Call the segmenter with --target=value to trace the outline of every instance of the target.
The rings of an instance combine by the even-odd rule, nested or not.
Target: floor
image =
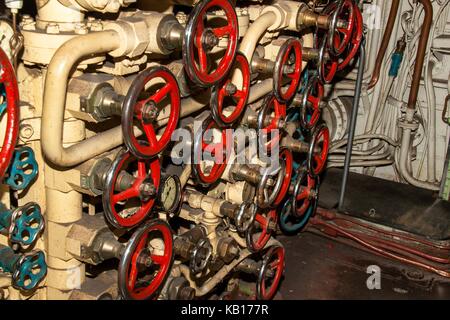
[[[286,261],[285,280],[281,283],[280,291],[282,299],[450,299],[450,281],[416,268],[410,267],[319,235],[307,231],[299,235],[280,238],[286,249]],[[356,174],[350,174],[344,210],[349,214],[382,224],[388,225],[437,240],[446,240],[450,238],[450,203],[439,200],[434,193],[409,186]],[[329,209],[336,208],[342,173],[340,170],[329,170],[323,180],[320,192],[320,206]],[[380,271],[380,289],[368,289],[367,282],[371,275],[367,271],[368,266],[378,266]]]
[[[436,276],[408,266],[406,271],[405,266],[352,247],[308,232],[292,237],[282,237],[281,240],[286,249],[286,261],[285,278],[280,287],[281,298],[289,300],[298,299],[450,299],[450,282]],[[366,283],[371,274],[367,274],[367,268],[373,265],[380,266],[380,289],[369,290]],[[418,279],[413,281],[412,277]]]
[[[436,240],[445,240],[450,239],[450,202],[439,199],[437,193],[408,185],[358,174],[350,173],[344,205],[344,209],[348,214],[381,224],[390,226]],[[328,209],[337,208],[342,178],[342,170],[336,169],[326,170],[326,174],[323,178],[320,190],[319,206]]]

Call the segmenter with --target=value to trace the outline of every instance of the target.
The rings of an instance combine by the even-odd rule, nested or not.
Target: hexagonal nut
[[[169,300],[192,300],[195,296],[195,289],[191,287],[190,286],[188,281],[183,277],[175,277],[171,282],[168,288],[168,292]]]
[[[150,41],[147,26],[143,19],[139,19],[132,17],[128,17],[123,19],[109,23],[104,26],[104,30],[113,30],[117,32],[121,40],[120,42],[121,44],[119,48],[109,53],[112,57],[123,57],[121,56],[136,57],[142,55],[148,47]]]

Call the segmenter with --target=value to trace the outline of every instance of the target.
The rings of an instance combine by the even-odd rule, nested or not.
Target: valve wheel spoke
[[[214,33],[216,37],[221,38],[223,37],[231,32],[233,32],[233,28],[231,26],[227,25],[227,26],[216,28],[213,29],[213,33]]]
[[[194,160],[192,168],[192,173],[199,183],[205,186],[208,186],[217,182],[222,175],[226,167],[228,158],[227,139],[226,130],[220,128],[216,122],[210,118],[207,118],[202,125],[202,129],[197,132],[194,138],[193,148]],[[221,130],[221,141],[208,143],[205,140],[205,133],[208,132],[212,135],[212,130]],[[209,154],[215,158],[215,160],[209,172],[205,172],[205,162],[203,158],[205,154]],[[214,135],[210,137],[213,139]]]
[[[135,198],[139,196],[139,192],[136,187],[132,187],[117,194],[113,195],[112,199],[114,204],[118,203],[119,202],[133,198]]]
[[[248,249],[252,252],[257,252],[263,249],[264,247],[270,239],[272,235],[273,230],[270,229],[270,224],[272,223],[275,225],[277,222],[277,217],[276,209],[273,209],[264,214],[260,213],[256,213],[255,219],[253,223],[247,230],[245,234],[246,241]],[[258,229],[261,229],[259,236],[255,237]]]

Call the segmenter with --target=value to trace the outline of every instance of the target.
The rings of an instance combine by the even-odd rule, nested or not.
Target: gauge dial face
[[[160,199],[164,210],[171,213],[177,209],[179,204],[181,200],[181,186],[179,178],[176,176],[169,176],[164,182],[161,192]]]

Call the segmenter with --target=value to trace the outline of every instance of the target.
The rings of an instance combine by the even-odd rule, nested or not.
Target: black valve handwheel
[[[222,175],[227,165],[228,157],[227,133],[225,129],[220,128],[215,121],[210,118],[203,121],[201,129],[194,133],[193,156],[192,172],[198,183],[204,186],[208,186],[217,182]],[[215,141],[218,134],[220,137],[220,142]]]
[[[275,200],[277,200],[280,194],[286,183],[286,169],[287,163],[284,161],[279,164],[279,165],[276,169],[272,166],[265,168],[262,175],[260,180],[257,186],[256,196],[257,202],[258,207],[263,208],[268,208],[274,205]],[[272,179],[272,185],[269,185],[269,177],[273,178]]]
[[[285,251],[283,247],[279,246],[271,246],[268,250],[264,256],[261,268],[258,275],[256,287],[256,296],[257,300],[271,300],[275,295],[285,268]]]
[[[281,47],[276,58],[273,75],[273,88],[276,99],[282,103],[286,103],[294,97],[300,83],[302,67],[302,46],[300,40],[293,38],[289,38]]]
[[[246,57],[242,53],[237,53],[235,59],[234,68],[229,73],[228,77],[218,85],[212,87],[210,103],[211,113],[214,120],[222,127],[228,127],[235,123],[240,117],[245,109],[250,89],[250,68]],[[242,84],[240,88],[232,83],[231,78],[235,72],[240,72],[242,76]],[[228,110],[233,109],[230,114],[226,115],[224,113],[225,109]]]
[[[321,113],[320,104],[323,97],[324,91],[323,85],[321,84],[316,74],[308,79],[308,82],[304,93],[302,99],[300,109],[300,123],[303,128],[307,130],[311,130],[317,123],[320,118]]]
[[[118,281],[119,291],[122,297],[127,300],[144,300],[157,298],[169,275],[173,262],[173,233],[169,225],[164,221],[159,219],[155,219],[145,223],[137,229],[131,237],[120,260],[118,272]]]
[[[254,223],[250,225],[245,234],[246,242],[248,250],[252,252],[257,252],[263,249],[272,236],[272,235],[276,230],[278,216],[276,210],[274,209],[264,213],[257,213],[255,219]]]
[[[160,185],[160,163],[158,158],[146,160],[137,158],[129,152],[121,151],[112,164],[106,176],[102,199],[105,216],[110,223],[116,228],[131,228],[139,224],[149,215],[157,197],[157,193]]]
[[[315,177],[319,175],[325,168],[326,163],[328,155],[329,146],[330,140],[330,135],[328,127],[324,124],[321,124],[314,130],[310,144],[309,149],[307,161],[307,165],[309,176]]]
[[[212,258],[213,248],[210,242],[207,238],[201,238],[198,242],[194,248],[191,253],[190,260],[190,270],[193,275],[200,273],[206,269],[211,261]]]
[[[160,153],[168,144],[171,140],[172,134],[176,128],[179,120],[181,100],[180,99],[180,93],[176,79],[170,71],[165,67],[161,66],[151,67],[141,72],[134,80],[127,94],[123,103],[122,114],[122,128],[124,143],[133,154],[139,158],[150,158]],[[158,137],[155,130],[157,129],[156,122],[159,115],[163,110],[167,112],[167,108],[171,108],[168,117],[168,121],[163,133]],[[137,137],[134,126],[136,126],[144,133],[141,139]],[[162,88],[160,85],[162,81]]]
[[[355,21],[354,14],[355,16],[354,4],[352,0],[340,0],[337,2],[331,2],[328,6],[323,12],[332,12],[331,18],[330,25],[327,37],[328,41],[328,45],[330,49],[330,53],[334,56],[338,56],[344,53],[345,49],[349,43],[351,39]],[[341,26],[338,24],[344,22],[345,25]]]
[[[253,223],[255,219],[257,211],[257,206],[253,203],[249,201],[244,201],[239,207],[238,212],[235,218],[235,222],[236,230],[241,233],[245,233],[248,229]]]
[[[196,5],[190,15],[186,26],[183,45],[183,62],[187,76],[195,83],[204,87],[208,87],[217,84],[225,78],[233,64],[237,48],[239,31],[237,16],[233,4],[228,0],[203,0]],[[208,26],[207,13],[214,9],[223,10],[226,20],[226,25],[218,27],[214,26]],[[215,68],[211,68],[211,64],[216,63],[216,54],[213,49],[217,48],[221,38],[227,38],[227,43],[224,54],[219,60]]]
[[[315,212],[318,203],[319,181],[319,177],[311,177],[307,172],[306,168],[300,168],[300,169],[297,175],[297,179],[295,183],[291,202],[292,204],[291,208],[293,217],[300,217],[304,216],[306,212],[312,208],[313,212]]]

